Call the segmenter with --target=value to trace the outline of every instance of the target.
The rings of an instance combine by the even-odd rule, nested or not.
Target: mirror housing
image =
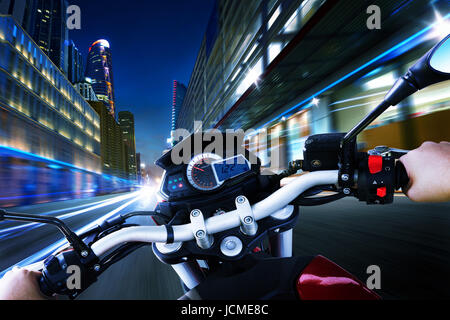
[[[442,48],[447,48],[450,42],[450,34],[446,37],[435,46],[415,64],[410,68],[406,75],[399,79],[394,86],[385,97],[385,101],[389,103],[391,106],[395,106],[406,98],[414,93],[431,85],[445,81],[450,80],[450,73],[448,73],[436,70],[431,66],[431,59],[437,54],[446,54],[438,50]],[[448,58],[450,60],[450,54]]]

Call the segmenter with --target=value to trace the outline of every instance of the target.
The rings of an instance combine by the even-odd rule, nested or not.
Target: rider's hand
[[[425,142],[421,147],[408,153],[407,155],[403,156],[400,160],[404,165],[410,180],[408,187],[403,191],[411,200],[421,202],[441,202],[450,201],[450,142],[435,143],[431,142]]]
[[[16,267],[12,270],[5,274],[5,275],[0,281],[0,300],[43,300],[48,299],[40,291],[38,282],[41,275],[40,273],[19,268]]]

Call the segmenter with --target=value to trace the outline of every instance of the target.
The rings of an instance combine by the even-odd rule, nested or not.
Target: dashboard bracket
[[[200,209],[196,209],[191,211],[190,217],[192,229],[192,231],[198,246],[203,249],[208,249],[212,246],[213,242],[213,237],[207,233],[205,222],[203,214]]]
[[[245,196],[238,196],[235,201],[238,214],[240,219],[241,225],[240,229],[242,233],[248,236],[253,236],[257,233],[258,227],[250,204],[248,200]]]

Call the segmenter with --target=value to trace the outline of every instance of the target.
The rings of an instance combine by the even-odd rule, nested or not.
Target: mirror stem
[[[348,143],[354,139],[358,135],[387,109],[392,105],[387,101],[385,99],[382,103],[369,114],[356,126],[350,131],[349,131],[343,139],[342,142],[344,144]]]
[[[415,84],[414,78],[409,71],[405,76],[399,79],[385,97],[383,102],[378,106],[370,113],[356,126],[343,138],[343,143],[347,143],[352,140],[374,121],[385,111],[390,107],[397,105],[406,98],[419,90]]]

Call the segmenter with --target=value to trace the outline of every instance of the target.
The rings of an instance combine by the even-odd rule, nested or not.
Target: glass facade
[[[310,134],[347,131],[380,102],[397,78],[405,73],[411,65],[433,46],[439,39],[436,35],[440,25],[436,20],[436,11],[448,22],[450,9],[448,1],[411,1],[401,5],[393,1],[378,1],[384,17],[382,32],[367,29],[367,6],[359,6],[349,1],[337,2],[314,0],[281,0],[245,1],[217,0],[200,49],[180,114],[180,127],[193,131],[194,121],[203,121],[203,128],[236,129],[255,129],[255,133],[247,136],[250,149],[258,154],[265,165],[269,163],[271,151],[277,149],[281,170],[290,161],[302,158],[304,142]],[[448,122],[450,118],[450,96],[449,83],[443,83],[423,90],[397,106],[390,108],[360,136],[361,145],[367,148],[383,145],[409,149],[419,146],[425,140],[438,141],[449,140]]]
[[[115,108],[114,82],[111,51],[109,43],[105,40],[99,40],[95,42],[90,46],[86,69],[86,76],[92,80],[92,86],[99,100],[103,101],[114,118],[116,117]]]
[[[50,159],[59,160],[84,169],[96,172],[101,172],[100,152],[100,120],[97,114],[61,72],[13,19],[7,16],[0,16],[0,109],[1,113],[0,138],[0,145],[14,148]]]
[[[171,131],[176,130],[179,116],[180,109],[182,106],[186,93],[187,89],[186,86],[176,80],[174,80],[173,85],[173,91],[172,112],[172,122]]]
[[[137,173],[136,152],[135,129],[135,125],[134,116],[131,112],[127,111],[123,111],[118,114],[119,125],[122,131],[123,140],[125,147],[127,170],[129,176],[128,179],[133,180],[137,180]]]
[[[204,37],[190,81],[184,103],[180,113],[180,123],[178,127],[192,131],[194,121],[203,121],[204,128],[214,126],[241,97],[245,92],[259,77],[300,29],[301,25],[307,21],[323,1],[314,0],[302,1],[251,0],[247,1],[218,0]]]

